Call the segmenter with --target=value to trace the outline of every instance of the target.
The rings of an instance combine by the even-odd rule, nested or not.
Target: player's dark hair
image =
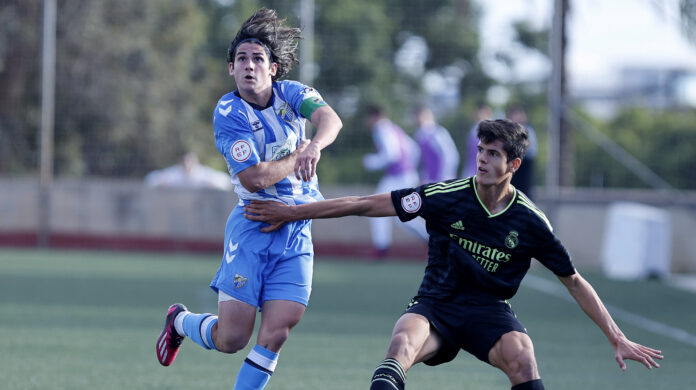
[[[488,144],[498,140],[502,141],[504,150],[507,156],[508,161],[518,158],[523,159],[526,152],[530,144],[528,132],[521,124],[507,119],[497,119],[493,120],[484,120],[478,123],[477,137],[483,142]]]
[[[296,51],[301,31],[299,28],[287,27],[283,25],[286,19],[279,19],[275,10],[265,8],[261,8],[255,12],[252,16],[243,23],[235,37],[230,44],[227,53],[227,59],[228,63],[234,62],[234,57],[238,46],[245,41],[259,43],[264,46],[269,56],[269,60],[276,63],[278,67],[276,75],[272,77],[274,81],[289,73],[293,65],[298,62],[296,56]]]
[[[371,103],[366,106],[365,111],[365,115],[368,116],[374,117],[375,116],[382,116],[386,113],[385,112],[384,108],[380,105],[375,103]]]

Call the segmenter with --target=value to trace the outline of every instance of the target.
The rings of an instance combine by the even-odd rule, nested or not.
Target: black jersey
[[[544,213],[523,194],[516,190],[511,202],[505,210],[494,215],[489,212],[479,199],[475,187],[475,177],[461,180],[453,180],[393,191],[391,197],[400,220],[404,222],[419,216],[425,219],[429,235],[428,262],[418,296],[457,302],[511,298],[519,288],[520,283],[530,266],[531,258],[536,259],[558,276],[570,276],[576,272],[567,251],[557,237],[553,234],[551,226]]]

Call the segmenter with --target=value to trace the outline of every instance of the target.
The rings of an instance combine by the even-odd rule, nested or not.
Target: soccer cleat
[[[166,316],[164,328],[157,339],[156,348],[157,357],[160,364],[164,366],[168,366],[173,363],[179,351],[182,342],[185,337],[178,334],[174,325],[174,321],[177,315],[188,309],[182,304],[178,303],[170,306]]]

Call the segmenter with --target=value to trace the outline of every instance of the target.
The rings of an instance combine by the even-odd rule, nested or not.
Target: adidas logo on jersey
[[[461,220],[459,220],[451,225],[452,228],[460,230],[465,230],[465,226],[463,224]]]

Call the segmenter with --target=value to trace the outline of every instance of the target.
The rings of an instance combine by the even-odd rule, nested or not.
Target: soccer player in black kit
[[[262,231],[271,231],[288,221],[315,218],[331,218],[353,215],[379,217],[396,215],[404,222],[419,216],[425,219],[429,238],[428,261],[420,288],[403,315],[396,322],[386,356],[373,374],[370,390],[405,389],[405,372],[414,364],[438,365],[452,360],[461,348],[508,375],[513,390],[533,390],[544,389],[537,367],[532,341],[506,301],[514,296],[534,257],[556,275],[584,311],[606,335],[615,352],[615,358],[621,369],[626,370],[624,359],[636,360],[649,368],[660,366],[655,360],[663,358],[660,351],[630,341],[618,327],[592,287],[576,270],[567,251],[555,235],[544,213],[522,193],[509,184],[513,175],[520,166],[529,142],[526,130],[518,123],[504,119],[480,121],[478,131],[477,173],[472,177],[362,197],[346,197],[295,206],[274,202],[253,202],[245,208],[247,218],[269,223]]]

